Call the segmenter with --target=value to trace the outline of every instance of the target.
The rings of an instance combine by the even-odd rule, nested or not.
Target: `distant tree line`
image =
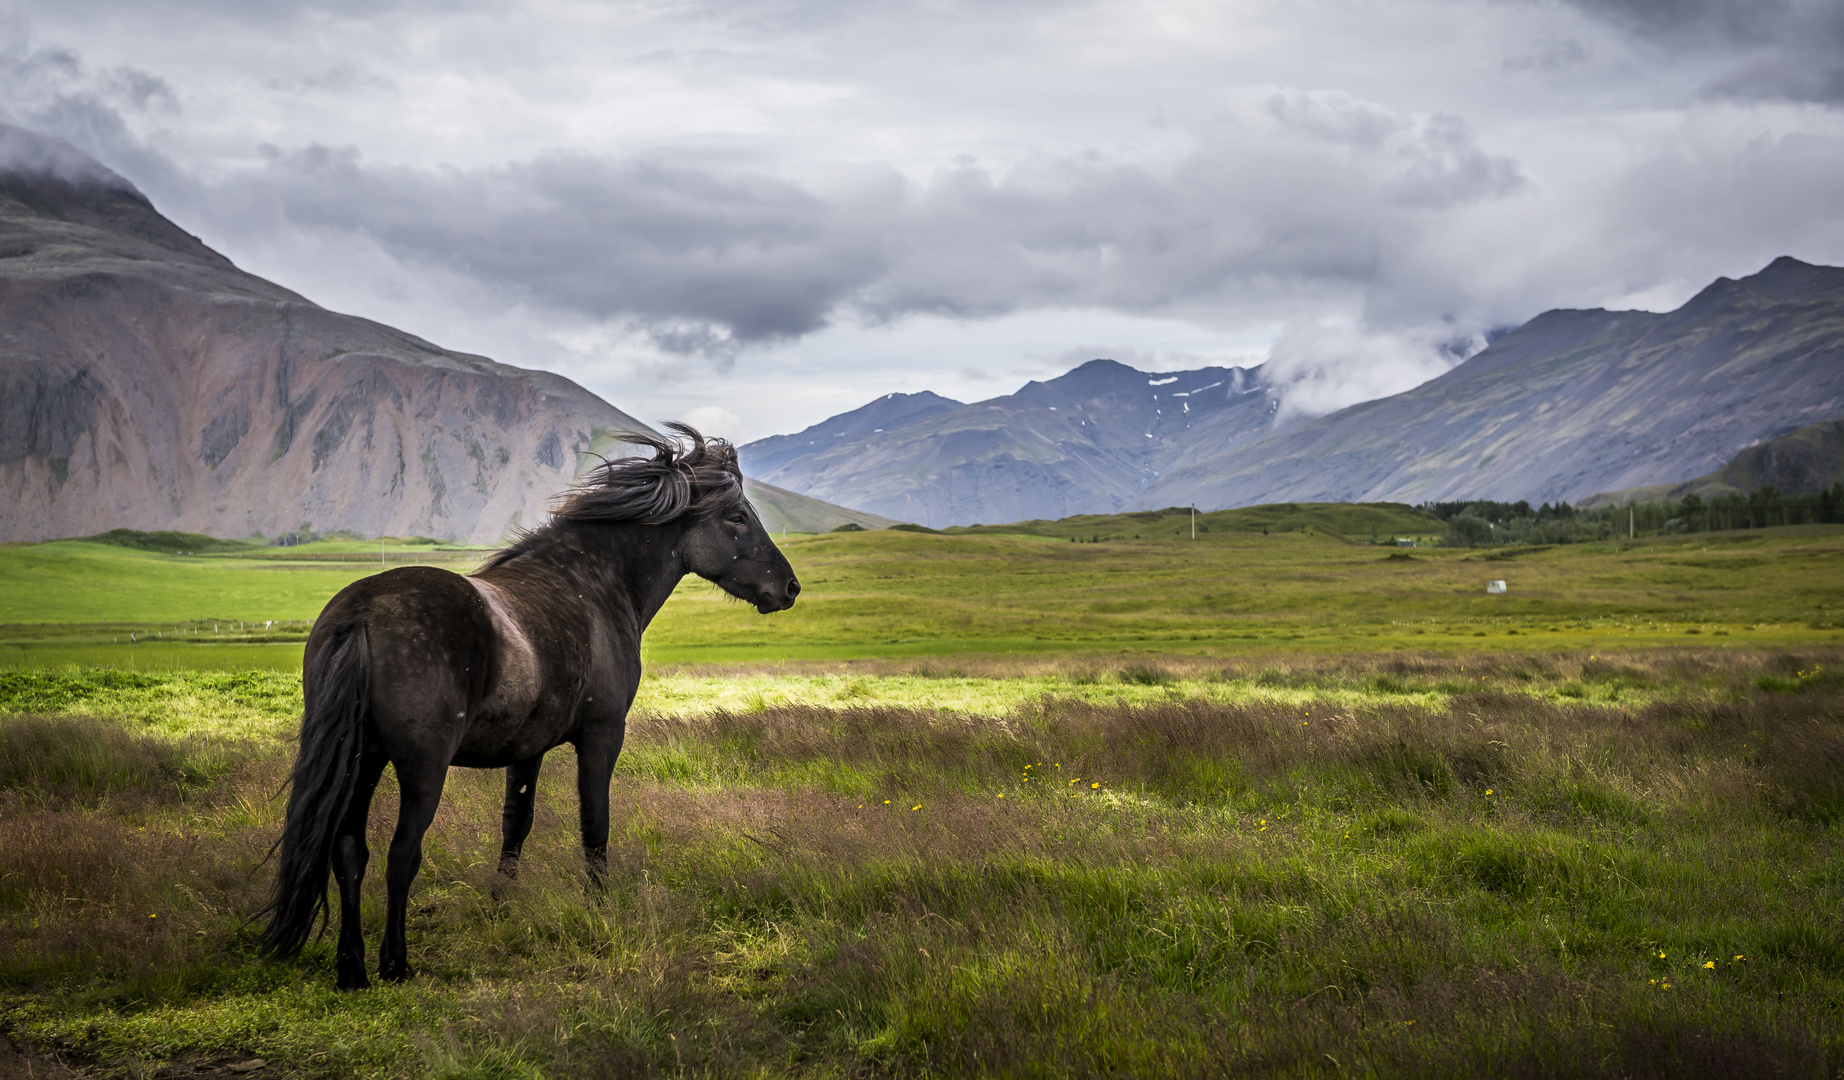
[[[1768,485],[1755,491],[1704,499],[1693,493],[1682,498],[1578,510],[1566,502],[1544,503],[1533,509],[1527,501],[1501,502],[1487,500],[1422,503],[1418,508],[1446,522],[1445,545],[1468,547],[1567,543],[1614,539],[1628,535],[1629,523],[1637,535],[1651,536],[1817,523],[1844,523],[1844,481],[1816,493],[1787,495]]]

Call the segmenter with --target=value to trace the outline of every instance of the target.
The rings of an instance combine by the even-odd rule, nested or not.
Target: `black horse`
[[[516,877],[519,853],[532,824],[536,782],[545,752],[568,741],[577,751],[582,843],[592,881],[605,871],[611,777],[641,673],[641,634],[685,574],[697,573],[766,614],[792,606],[801,586],[744,495],[735,449],[683,425],[670,425],[689,445],[642,434],[625,437],[654,454],[606,462],[563,498],[550,521],[466,576],[431,567],[404,567],[360,580],[335,595],[312,629],[304,653],[304,714],[273,891],[262,946],[268,956],[294,956],[326,912],[329,868],[340,887],[337,981],[341,990],[368,987],[360,918],[360,885],[370,856],[365,839],[370,800],[387,762],[395,767],[401,805],[387,865],[387,919],[380,951],[380,977],[391,981],[410,977],[404,926],[408,895],[450,766],[507,769],[500,870]]]

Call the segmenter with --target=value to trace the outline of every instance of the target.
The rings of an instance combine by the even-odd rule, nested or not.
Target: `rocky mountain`
[[[1444,501],[1468,498],[1575,502],[1597,492],[1682,481],[1715,470],[1744,447],[1844,413],[1844,270],[1782,257],[1750,278],[1717,280],[1674,312],[1555,310],[1538,316],[1447,373],[1405,393],[1361,404],[1240,446],[1222,448],[1199,444],[1141,499],[1142,507],[1197,500],[1199,505],[1232,506],[1278,501]]]
[[[877,434],[860,432],[801,449],[795,436],[749,444],[744,455],[772,443],[776,457],[760,475],[793,490],[936,526],[1196,505],[1210,509],[1282,502],[1417,502],[1476,498],[1580,501],[1596,492],[1679,482],[1717,469],[1743,448],[1844,413],[1844,270],[1780,258],[1752,277],[1718,280],[1673,313],[1556,310],[1540,315],[1449,372],[1412,390],[1310,420],[1276,426],[1278,400],[1257,367],[1151,375],[1101,359],[1016,394],[938,412]]]
[[[160,215],[130,183],[61,141],[0,125],[0,543],[94,534],[117,528],[185,531],[226,537],[336,531],[490,542],[542,518],[551,496],[567,487],[590,452],[617,450],[619,433],[646,427],[565,378],[447,350],[390,327],[323,309],[293,292],[244,272]],[[762,512],[781,527],[877,521],[769,487]]]
[[[1110,360],[1098,358],[1057,379],[1029,383],[1014,394],[965,405],[935,397],[913,406],[919,414],[903,423],[866,421],[885,405],[908,407],[922,395],[895,395],[817,425],[800,434],[756,441],[740,448],[746,471],[794,491],[908,521],[934,526],[1062,517],[1082,513],[1109,513],[1142,504],[1144,494],[1200,438],[1222,447],[1271,433],[1276,401],[1257,369],[1215,368],[1152,375]]]
[[[1707,500],[1716,496],[1746,494],[1770,485],[1783,494],[1813,495],[1844,480],[1844,420],[1830,420],[1748,447],[1717,471],[1677,484],[1654,485],[1598,494],[1579,503],[1585,507],[1681,499],[1689,493]]]
[[[739,454],[746,473],[752,476],[766,476],[799,459],[814,457],[852,438],[873,436],[940,413],[962,407],[964,403],[926,391],[918,393],[892,393],[854,410],[835,416],[792,435],[772,436],[739,447]]]

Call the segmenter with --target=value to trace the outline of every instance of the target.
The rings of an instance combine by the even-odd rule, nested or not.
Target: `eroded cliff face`
[[[645,429],[637,421],[564,378],[452,352],[378,323],[330,312],[287,290],[243,272],[165,219],[130,185],[62,143],[36,155],[0,154],[0,543],[85,535],[120,527],[273,537],[303,529],[491,542],[542,518],[550,496],[569,486],[582,454],[614,432]],[[0,126],[0,144],[29,140],[52,141]]]

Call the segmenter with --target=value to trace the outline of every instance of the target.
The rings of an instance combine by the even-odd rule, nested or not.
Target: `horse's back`
[[[336,595],[318,619],[307,646],[305,670],[312,673],[317,652],[331,642],[340,626],[363,625],[369,648],[371,726],[394,760],[411,751],[431,752],[458,747],[471,705],[481,699],[490,672],[494,625],[484,600],[463,576],[439,568],[410,566],[391,570],[357,581]]]

